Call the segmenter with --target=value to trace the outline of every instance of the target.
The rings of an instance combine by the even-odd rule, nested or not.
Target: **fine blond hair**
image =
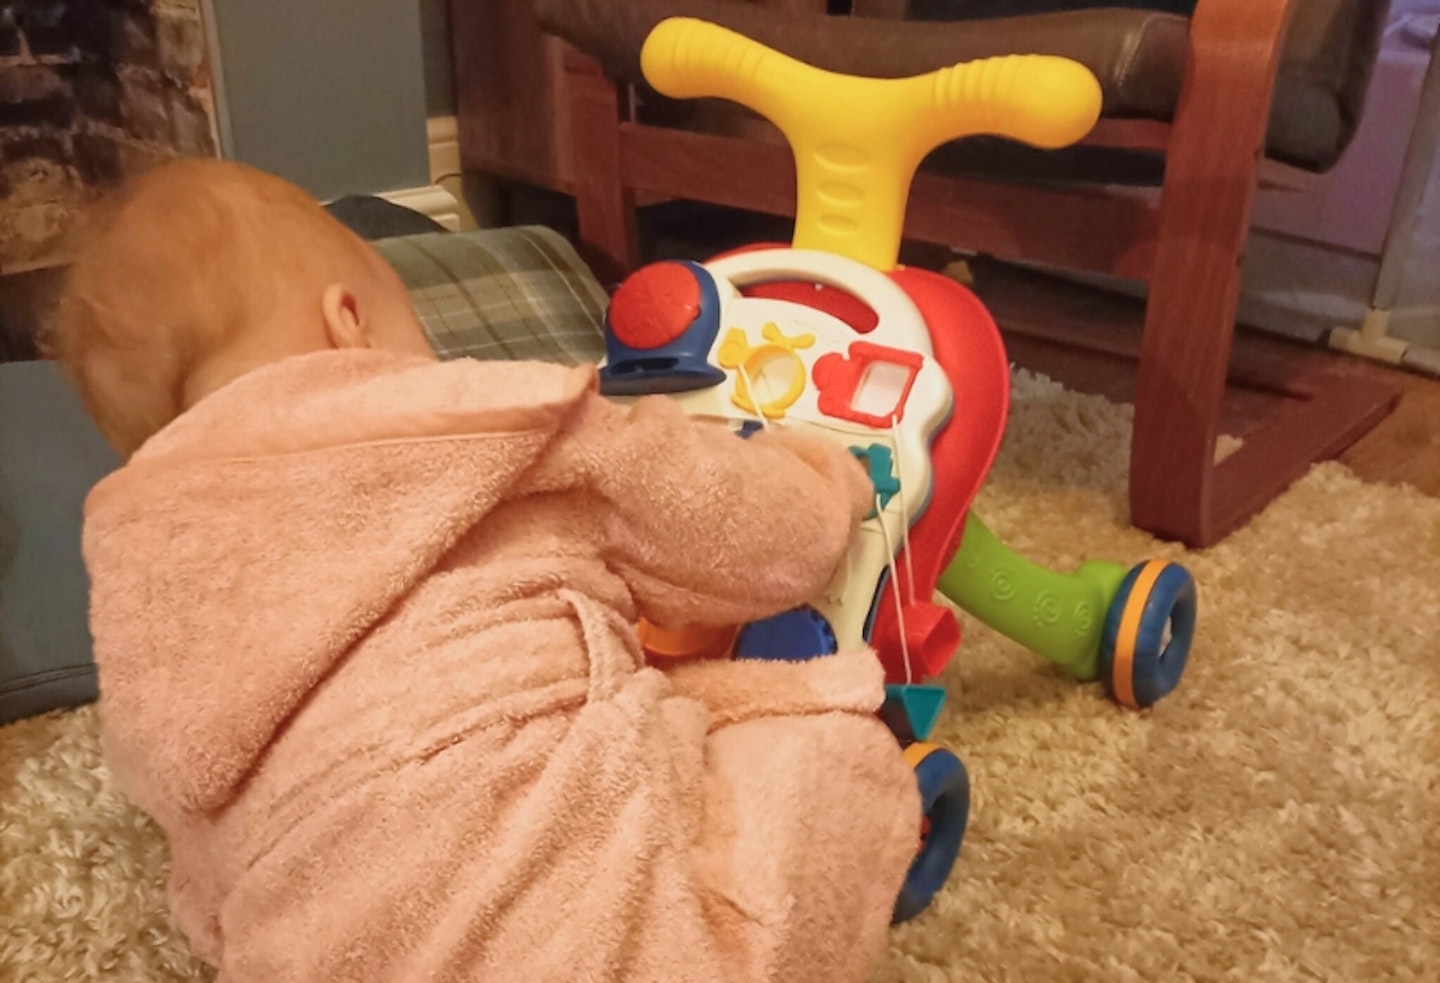
[[[78,237],[75,258],[44,340],[45,351],[60,362],[104,435],[125,456],[184,411],[186,383],[197,366],[256,324],[273,317],[304,295],[317,299],[329,279],[368,260],[368,247],[299,188],[273,175],[234,162],[189,159],[165,163],[146,172],[91,210]]]

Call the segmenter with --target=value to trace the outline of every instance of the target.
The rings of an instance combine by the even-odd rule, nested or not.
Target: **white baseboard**
[[[461,162],[457,118],[451,115],[447,116],[432,117],[427,120],[427,137],[430,167],[430,179],[433,184],[439,184],[448,179],[460,177],[463,170]]]
[[[425,186],[382,193],[379,197],[427,216],[450,231],[460,231],[462,226],[460,204],[450,192],[436,183]]]

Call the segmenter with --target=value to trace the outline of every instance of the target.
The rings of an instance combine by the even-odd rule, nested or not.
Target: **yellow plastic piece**
[[[797,402],[804,391],[807,377],[807,369],[797,350],[812,347],[815,341],[814,334],[804,333],[791,337],[784,334],[775,323],[766,323],[761,331],[766,343],[752,348],[742,328],[731,328],[727,333],[717,354],[717,360],[721,368],[732,369],[745,368],[745,376],[737,375],[732,401],[735,406],[748,413],[761,413],[770,420],[783,418],[786,410]],[[756,380],[772,360],[784,358],[792,363],[791,381],[784,392],[756,408],[756,394],[751,393],[745,379]]]
[[[1080,63],[1053,56],[1019,55],[980,60],[902,79],[877,79],[837,74],[810,66],[718,25],[690,18],[669,18],[655,27],[641,50],[643,75],[657,91],[674,98],[727,98],[762,114],[786,135],[796,160],[797,206],[794,248],[834,252],[886,272],[897,263],[910,182],[924,156],[942,143],[970,135],[1004,136],[1050,150],[1082,140],[1099,118],[1102,95],[1098,79]]]

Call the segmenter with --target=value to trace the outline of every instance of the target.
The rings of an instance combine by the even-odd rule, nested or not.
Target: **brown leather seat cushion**
[[[1178,98],[1189,24],[1183,17],[1123,10],[1071,12],[1015,20],[1000,19],[971,23],[930,23],[791,14],[736,0],[536,0],[541,25],[597,59],[613,77],[640,82],[639,50],[653,26],[670,16],[690,16],[712,21],[816,66],[838,72],[879,77],[899,77],[921,73],[959,62],[1019,51],[1070,56],[1092,68],[1104,87],[1106,116],[1166,118]]]
[[[1282,49],[1267,142],[1270,157],[1308,169],[1325,170],[1337,160],[1353,136],[1358,123],[1389,5],[1388,0],[1299,0]],[[1196,8],[1196,0],[908,0],[906,19],[950,23],[1004,19],[1011,23],[1064,10],[1100,13],[1096,8],[1128,7],[1138,23],[1158,10],[1184,16]],[[1132,85],[1147,85],[1138,73],[1152,71],[1155,59],[1147,57],[1129,69]],[[1151,117],[1167,121],[1175,110],[1173,101],[1165,113]],[[1138,32],[1131,39],[1140,45],[1154,42]],[[1095,71],[1106,65],[1079,58]],[[1096,30],[1113,30],[1097,23]],[[1020,44],[1024,35],[1017,35],[1014,43]]]
[[[964,21],[883,20],[790,14],[735,0],[536,0],[541,25],[597,59],[613,77],[640,83],[639,50],[650,30],[668,16],[692,16],[718,23],[809,63],[834,71],[879,77],[918,74],[958,62],[1016,52],[1051,54],[1072,58],[1091,68],[1102,84],[1106,117],[1170,120],[1178,100],[1188,43],[1189,20],[1176,14],[1137,9],[1089,9]],[[1368,0],[1302,0],[1286,46],[1268,142],[1269,156],[1316,171],[1334,164],[1354,132],[1386,5]],[[964,169],[996,170],[996,153],[1004,155],[1006,172],[1016,176],[1145,181],[1158,178],[1160,162],[1152,157],[1081,148],[1059,154],[1042,154],[1002,141],[966,141],[942,149],[929,163]]]

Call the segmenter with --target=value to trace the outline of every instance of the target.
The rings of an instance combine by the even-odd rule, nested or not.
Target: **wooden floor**
[[[971,264],[972,287],[991,310],[1000,326],[1013,361],[1019,366],[1043,373],[1078,391],[1096,393],[1121,402],[1132,398],[1135,365],[1126,357],[1078,350],[1032,339],[1013,329],[1044,332],[1045,326],[1084,324],[1088,333],[1104,339],[1114,351],[1134,351],[1144,315],[1140,303],[1086,287],[993,262]],[[1440,497],[1440,382],[1363,360],[1249,331],[1239,332],[1236,348],[1267,353],[1289,360],[1317,360],[1340,371],[1382,375],[1399,383],[1405,389],[1397,411],[1339,458],[1364,479],[1380,483],[1409,484],[1432,496]],[[1241,437],[1274,408],[1276,397],[1233,387],[1227,394],[1225,432]]]

